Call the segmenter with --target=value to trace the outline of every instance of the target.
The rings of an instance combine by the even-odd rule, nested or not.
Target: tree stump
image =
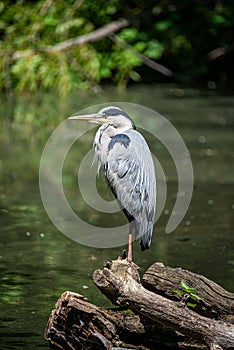
[[[114,310],[107,310],[89,303],[86,298],[76,293],[65,292],[58,301],[55,308],[52,312],[46,328],[45,338],[49,341],[51,348],[68,350],[91,349],[119,349],[123,348],[134,349],[182,349],[193,350],[198,349],[227,350],[234,349],[234,327],[232,323],[234,319],[234,294],[228,292],[218,285],[204,277],[185,270],[167,267],[160,263],[156,263],[149,268],[144,275],[141,284],[139,274],[135,267],[126,260],[119,259],[106,263],[103,270],[96,270],[93,275],[94,284],[118,307]],[[186,292],[182,287],[182,280],[186,288]],[[197,296],[194,303],[193,295]]]

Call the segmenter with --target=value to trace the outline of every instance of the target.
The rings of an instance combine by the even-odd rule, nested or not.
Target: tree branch
[[[166,67],[152,60],[136,50],[131,46],[122,40],[117,37],[114,33],[125,27],[129,26],[129,20],[122,18],[118,20],[110,23],[90,33],[66,40],[55,45],[51,45],[35,49],[18,50],[12,53],[11,58],[13,60],[17,60],[22,58],[26,58],[40,53],[46,53],[50,54],[57,53],[71,49],[80,45],[98,41],[106,37],[108,37],[117,45],[123,48],[124,50],[128,50],[134,53],[145,65],[167,77],[172,78],[178,81],[184,81],[185,79],[172,71]]]
[[[86,43],[98,41],[123,28],[129,25],[128,19],[120,19],[110,23],[90,33],[86,34],[70,39],[64,41],[57,44],[53,46],[47,46],[37,49],[32,49],[15,51],[12,55],[12,59],[15,60],[22,58],[26,58],[38,53],[55,53],[67,50]]]
[[[136,50],[131,46],[124,41],[118,38],[116,35],[110,34],[109,37],[115,44],[121,47],[126,50],[128,50],[132,52],[146,65],[152,69],[153,69],[159,72],[165,76],[170,77],[170,78],[175,77],[175,73],[166,67],[152,60]]]

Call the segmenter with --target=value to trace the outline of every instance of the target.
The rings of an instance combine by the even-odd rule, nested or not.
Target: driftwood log
[[[83,349],[161,349],[182,349],[193,350],[197,349],[228,350],[234,349],[234,294],[228,292],[215,283],[200,275],[178,268],[174,269],[159,263],[152,265],[143,276],[141,285],[139,274],[135,267],[125,260],[119,259],[107,263],[102,270],[95,270],[93,277],[94,283],[118,308],[109,310],[90,304],[87,299],[79,294],[70,292],[63,293],[52,312],[47,325],[45,336],[52,349],[76,350]],[[181,287],[181,281],[191,289],[184,291]],[[196,301],[192,298],[194,294],[199,296]]]

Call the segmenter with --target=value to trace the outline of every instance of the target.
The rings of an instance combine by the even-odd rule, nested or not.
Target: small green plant
[[[181,290],[172,290],[177,294],[183,296],[182,300],[181,301],[185,302],[188,307],[190,307],[195,308],[197,304],[196,303],[192,303],[189,301],[187,300],[191,299],[197,301],[201,301],[202,299],[201,297],[196,294],[197,293],[195,289],[194,288],[190,288],[184,281],[181,281],[180,286],[181,284]]]

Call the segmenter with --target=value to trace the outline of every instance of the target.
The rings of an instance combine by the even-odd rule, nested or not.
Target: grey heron
[[[128,261],[132,263],[132,245],[133,237],[138,237],[142,251],[149,248],[151,243],[156,205],[156,182],[154,166],[150,150],[143,136],[137,131],[133,122],[127,113],[115,106],[110,106],[101,109],[97,114],[78,115],[70,117],[69,120],[86,120],[93,123],[102,124],[96,133],[93,145],[96,157],[99,163],[99,167],[103,167],[107,181],[112,191],[129,222]]]

